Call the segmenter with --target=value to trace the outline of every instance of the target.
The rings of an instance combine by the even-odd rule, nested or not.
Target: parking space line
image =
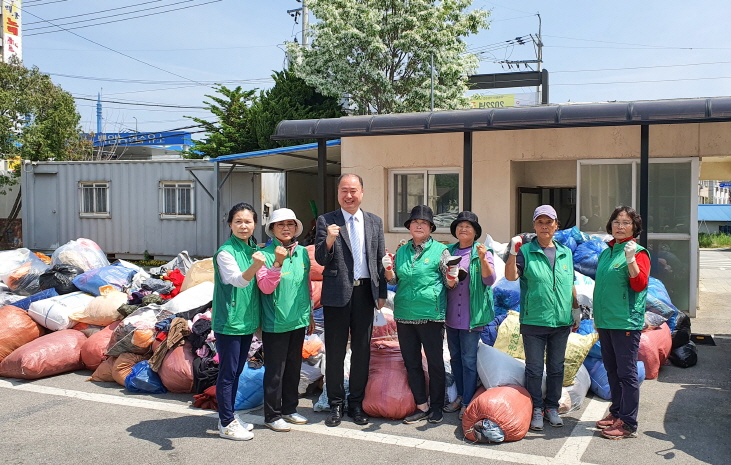
[[[579,463],[592,438],[596,437],[596,431],[595,422],[599,419],[604,417],[604,413],[608,407],[609,401],[601,401],[594,397],[586,406],[584,411],[569,437],[554,458],[562,463]]]
[[[581,432],[583,423],[588,423],[589,419],[602,414],[606,406],[592,400],[568,440],[571,444],[563,446],[556,457],[550,457],[498,450],[489,446],[475,446],[451,443],[345,428],[330,428],[320,424],[302,425],[291,425],[292,430],[322,435],[425,450],[486,459],[493,461],[530,465],[561,465],[565,464],[590,465],[579,460],[589,442]],[[34,384],[27,382],[0,378],[0,388],[50,395],[67,397],[87,401],[96,402],[161,411],[183,415],[205,416],[217,418],[217,413],[178,404],[105,394],[91,393]],[[241,414],[242,420],[259,425],[264,425],[263,417],[258,415]]]

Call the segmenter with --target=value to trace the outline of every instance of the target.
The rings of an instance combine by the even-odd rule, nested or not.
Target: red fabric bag
[[[191,342],[187,342],[182,346],[178,346],[166,355],[158,372],[162,382],[168,391],[175,393],[192,393],[194,379],[192,363],[194,359]]]
[[[416,407],[413,395],[408,383],[407,374],[400,350],[398,341],[374,341],[371,346],[369,376],[362,405],[363,411],[373,417],[380,417],[397,420],[402,419],[413,412]]]
[[[463,431],[467,440],[476,441],[473,429],[475,424],[485,419],[489,419],[498,425],[502,429],[505,436],[505,442],[520,440],[525,436],[529,428],[532,414],[532,402],[529,394],[523,387],[512,385],[490,388],[472,400],[465,412],[462,421]]]
[[[195,395],[194,396],[193,406],[198,408],[205,409],[218,410],[217,406],[216,389],[215,385],[206,389],[203,393]]]
[[[7,305],[0,308],[0,362],[15,350],[36,339],[44,334],[44,329],[33,320],[24,310],[11,305]]]
[[[645,365],[645,379],[654,379],[658,376],[660,367],[665,363],[672,350],[672,337],[667,323],[663,323],[662,325],[652,330],[642,332],[639,347],[638,360],[643,361]]]
[[[97,368],[92,375],[87,381],[106,382],[115,382],[113,375],[113,368],[116,361],[116,357],[110,357],[103,361]]]
[[[141,361],[149,359],[151,355],[141,355],[130,353],[123,353],[114,360],[111,375],[113,380],[122,386],[125,386],[125,379],[131,372],[134,366]]]
[[[0,376],[25,379],[36,379],[85,368],[80,356],[81,348],[88,338],[84,334],[75,330],[69,329],[51,333],[36,339],[15,350],[0,363]]]
[[[90,370],[96,370],[106,357],[106,353],[107,347],[114,331],[121,322],[117,321],[90,336],[81,348],[81,357],[86,367]]]
[[[310,291],[311,299],[313,302],[313,309],[321,308],[321,305],[322,281],[310,280]]]
[[[310,261],[311,268],[310,269],[310,274],[309,274],[311,281],[323,281],[323,275],[324,267],[318,264],[315,258],[315,245],[308,245],[306,247]],[[318,308],[317,306],[314,308]]]

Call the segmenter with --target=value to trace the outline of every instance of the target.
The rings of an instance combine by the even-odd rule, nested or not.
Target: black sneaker
[[[443,421],[443,417],[442,410],[440,409],[433,409],[429,415],[428,420],[429,423],[437,424],[442,422]]]
[[[407,424],[411,424],[419,422],[419,421],[427,419],[429,415],[429,411],[423,411],[417,408],[413,413],[404,418],[403,422]]]

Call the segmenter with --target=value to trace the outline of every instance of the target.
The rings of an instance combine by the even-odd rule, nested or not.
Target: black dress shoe
[[[340,425],[343,414],[343,406],[341,405],[331,406],[330,414],[327,417],[325,421],[325,425],[329,427],[334,427]]]
[[[349,409],[348,414],[353,420],[354,423],[358,425],[364,425],[368,424],[369,420],[368,416],[364,412],[361,407],[354,407],[351,409]]]

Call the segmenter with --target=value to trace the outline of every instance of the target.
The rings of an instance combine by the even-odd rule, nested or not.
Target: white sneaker
[[[254,436],[252,432],[246,430],[236,419],[225,427],[222,426],[219,419],[218,427],[219,425],[219,436],[227,439],[243,441],[252,439]]]
[[[286,422],[294,424],[305,424],[308,422],[307,418],[297,413],[292,413],[294,414],[283,415],[282,417]]]
[[[254,425],[250,423],[247,423],[243,421],[242,420],[237,413],[234,413],[234,417],[239,423],[242,426],[248,431],[252,431],[254,429]]]
[[[280,418],[272,422],[265,422],[265,426],[275,431],[280,432],[287,432],[291,430],[290,426],[286,423],[284,419]]]

